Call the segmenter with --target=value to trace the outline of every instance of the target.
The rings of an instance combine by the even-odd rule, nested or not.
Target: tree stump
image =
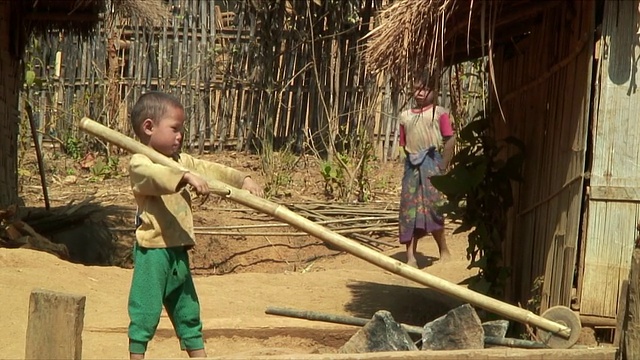
[[[26,342],[25,359],[81,359],[82,349],[82,335],[85,303],[86,297],[82,296],[59,293],[40,289],[32,290],[30,298],[29,312]]]

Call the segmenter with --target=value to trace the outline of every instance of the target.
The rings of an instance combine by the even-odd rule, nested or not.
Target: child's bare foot
[[[417,267],[417,262],[415,258],[411,259],[408,259],[406,264],[412,267],[417,268],[418,266]]]
[[[207,355],[204,349],[199,349],[195,350],[187,350],[187,352],[190,358],[206,358],[207,356]]]
[[[448,250],[440,253],[440,256],[439,261],[442,262],[448,262],[452,260],[452,256]]]

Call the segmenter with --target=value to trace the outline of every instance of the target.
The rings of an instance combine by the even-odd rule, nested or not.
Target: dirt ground
[[[251,230],[237,228],[232,235],[198,235],[198,244],[192,252],[192,266],[201,303],[207,351],[210,356],[333,353],[358,329],[352,326],[309,321],[264,314],[268,305],[370,318],[377,309],[389,310],[398,321],[420,326],[462,303],[367,263],[351,255],[326,246],[320,240],[307,236],[241,235]],[[4,311],[0,321],[0,358],[24,358],[29,292],[37,288],[86,296],[82,357],[88,359],[127,358],[127,296],[132,273],[128,256],[131,241],[134,209],[126,175],[127,158],[123,156],[118,165],[118,177],[98,181],[90,170],[73,161],[49,152],[46,159],[50,198],[53,208],[92,197],[102,210],[115,250],[109,259],[111,265],[87,265],[65,261],[47,253],[23,249],[0,249],[0,285],[3,290]],[[424,239],[419,246],[419,264],[422,270],[455,283],[462,283],[475,273],[466,269],[465,251],[467,243],[465,234],[451,236],[454,224],[447,224],[447,233],[454,260],[440,263],[433,239]],[[274,219],[212,196],[207,202],[195,204],[196,227],[274,223]],[[325,201],[322,179],[319,175],[319,164],[305,158],[291,175],[283,196],[272,200],[282,203]],[[377,164],[371,179],[371,195],[375,203],[397,203],[401,172],[400,163]],[[156,336],[149,346],[149,358],[184,358],[168,318],[163,316]],[[21,165],[22,195],[28,207],[44,207],[35,161],[27,159]],[[259,181],[265,183],[265,177],[259,174],[260,161],[252,156],[230,153],[223,155],[207,155],[203,157],[254,173]],[[80,242],[88,255],[96,253],[97,233],[84,229],[80,232],[65,233],[76,244]],[[403,261],[403,250],[396,244],[395,232],[386,232],[376,239],[384,244],[381,253]],[[275,230],[260,228],[252,232],[296,232],[291,228],[285,227]]]

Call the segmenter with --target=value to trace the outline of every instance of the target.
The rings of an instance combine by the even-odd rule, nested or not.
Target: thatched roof
[[[53,26],[75,28],[81,28],[92,25],[103,18],[104,13],[111,11],[128,16],[135,16],[145,24],[156,24],[170,16],[170,9],[164,0],[21,0],[23,5],[22,12],[26,21],[34,28],[48,28]]]
[[[541,1],[537,0],[395,0],[379,14],[378,26],[370,32],[364,54],[370,69],[376,72],[385,70],[394,80],[402,82],[410,81],[413,77],[437,73],[442,67],[487,55],[492,48],[511,41],[516,37],[526,35],[535,23],[540,21],[540,14],[547,9],[568,2],[564,0]]]

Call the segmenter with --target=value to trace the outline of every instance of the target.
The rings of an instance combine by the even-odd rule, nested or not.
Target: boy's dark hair
[[[132,128],[138,137],[140,137],[140,127],[145,119],[150,119],[155,122],[163,116],[166,111],[168,105],[176,108],[185,109],[179,100],[179,99],[172,95],[166,93],[155,91],[150,91],[140,96],[133,108],[130,116]]]

